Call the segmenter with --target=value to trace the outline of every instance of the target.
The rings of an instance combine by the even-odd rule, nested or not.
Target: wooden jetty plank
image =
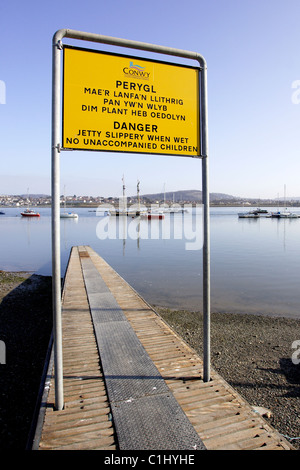
[[[278,432],[269,426],[263,418],[259,416],[243,398],[212,369],[212,380],[206,384],[202,379],[203,364],[201,359],[125,281],[100,257],[88,245],[72,248],[63,294],[63,337],[65,410],[53,411],[54,395],[53,377],[50,385],[42,434],[39,443],[39,449],[106,449],[113,450],[117,448],[111,420],[110,405],[107,399],[106,390],[100,364],[94,332],[80,265],[80,260],[87,257],[91,259],[147,352],[207,449],[262,450],[289,450],[293,448]]]
[[[64,394],[65,406],[62,411],[54,410],[55,399],[54,394],[54,377],[52,376],[47,400],[42,431],[37,448],[41,450],[82,450],[107,449],[112,450],[116,449],[115,436],[111,420],[111,410],[107,399],[104,381],[100,366],[98,353],[90,311],[82,275],[78,248],[73,248],[71,254],[65,280],[62,298],[63,357],[64,383]]]
[[[203,366],[201,358],[190,348],[112,268],[89,247],[85,247],[105,282],[112,292],[148,353],[163,376],[170,389],[196,429],[200,424],[199,435],[208,449],[229,449],[233,447],[237,449],[245,448],[250,449],[274,447],[283,450],[294,448],[282,436],[268,425],[265,420],[256,413],[247,402],[213,370],[210,384],[202,382],[201,377]],[[238,413],[243,416],[248,428],[245,432],[241,431],[226,433],[226,439],[221,440],[219,434],[223,432],[224,424],[221,420],[225,418],[234,422]],[[199,391],[199,400],[187,400],[190,376],[198,376],[199,380],[195,384]],[[201,426],[206,420],[210,422],[216,419],[219,420],[220,426],[215,427],[209,438],[205,439],[205,430]],[[224,398],[214,398],[215,390],[209,386],[216,384]],[[211,394],[211,399],[202,400],[201,393],[204,389]],[[259,444],[257,436],[259,432],[263,437]],[[248,430],[247,441],[244,437]],[[253,434],[254,428],[259,431]],[[164,338],[161,343],[158,338]],[[172,370],[169,366],[173,362]]]

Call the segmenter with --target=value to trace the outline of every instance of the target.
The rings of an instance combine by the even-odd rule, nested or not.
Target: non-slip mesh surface
[[[100,274],[89,257],[81,257],[82,269],[94,327],[101,362],[119,445],[121,450],[163,450],[204,450],[205,446],[171,392],[132,328],[115,298],[103,280]]]

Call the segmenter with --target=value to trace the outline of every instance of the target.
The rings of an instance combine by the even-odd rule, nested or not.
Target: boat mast
[[[140,192],[139,188],[140,182],[141,181],[137,180],[137,191],[138,207],[138,211],[140,214]]]
[[[30,203],[29,196],[29,188],[27,188],[27,210],[29,210],[29,201]]]
[[[125,187],[124,174],[123,175],[122,179],[123,185],[123,198],[125,198]]]
[[[286,184],[284,184],[284,206],[286,209],[287,211],[286,202]]]
[[[64,210],[66,213],[66,194],[65,189],[66,191],[66,187],[64,184]]]
[[[125,184],[124,173],[122,178],[123,186],[123,203],[122,201],[123,211],[125,212],[127,207],[125,193]]]

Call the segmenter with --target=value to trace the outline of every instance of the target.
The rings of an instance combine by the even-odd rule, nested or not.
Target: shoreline
[[[271,417],[264,417],[269,424],[287,438],[296,449],[300,449],[300,439],[289,439],[300,436],[300,365],[294,365],[291,359],[293,351],[292,342],[300,339],[299,320],[282,317],[270,317],[262,315],[227,313],[211,313],[211,367],[253,406],[261,406],[271,411]],[[32,273],[0,271],[0,340],[4,341],[6,346],[6,364],[0,364],[0,438],[0,450],[24,450],[29,435],[52,328],[52,310],[51,277],[37,275]],[[202,355],[202,315],[196,312],[153,306],[154,310],[199,354]]]
[[[300,364],[296,365],[292,361],[292,354],[296,352],[292,347],[293,342],[300,339],[299,320],[283,317],[274,317],[261,315],[230,313],[211,313],[211,367],[253,407],[262,407],[268,410],[264,419],[287,439],[296,449],[300,449]],[[203,350],[202,313],[154,306],[155,311],[201,356]]]

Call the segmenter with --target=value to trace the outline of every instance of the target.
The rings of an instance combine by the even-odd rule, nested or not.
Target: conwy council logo
[[[150,72],[148,72],[144,69],[146,68],[141,66],[141,65],[133,63],[133,61],[130,61],[129,66],[130,67],[124,67],[123,70],[124,74],[128,77],[133,78],[145,79],[148,80],[150,75]]]

